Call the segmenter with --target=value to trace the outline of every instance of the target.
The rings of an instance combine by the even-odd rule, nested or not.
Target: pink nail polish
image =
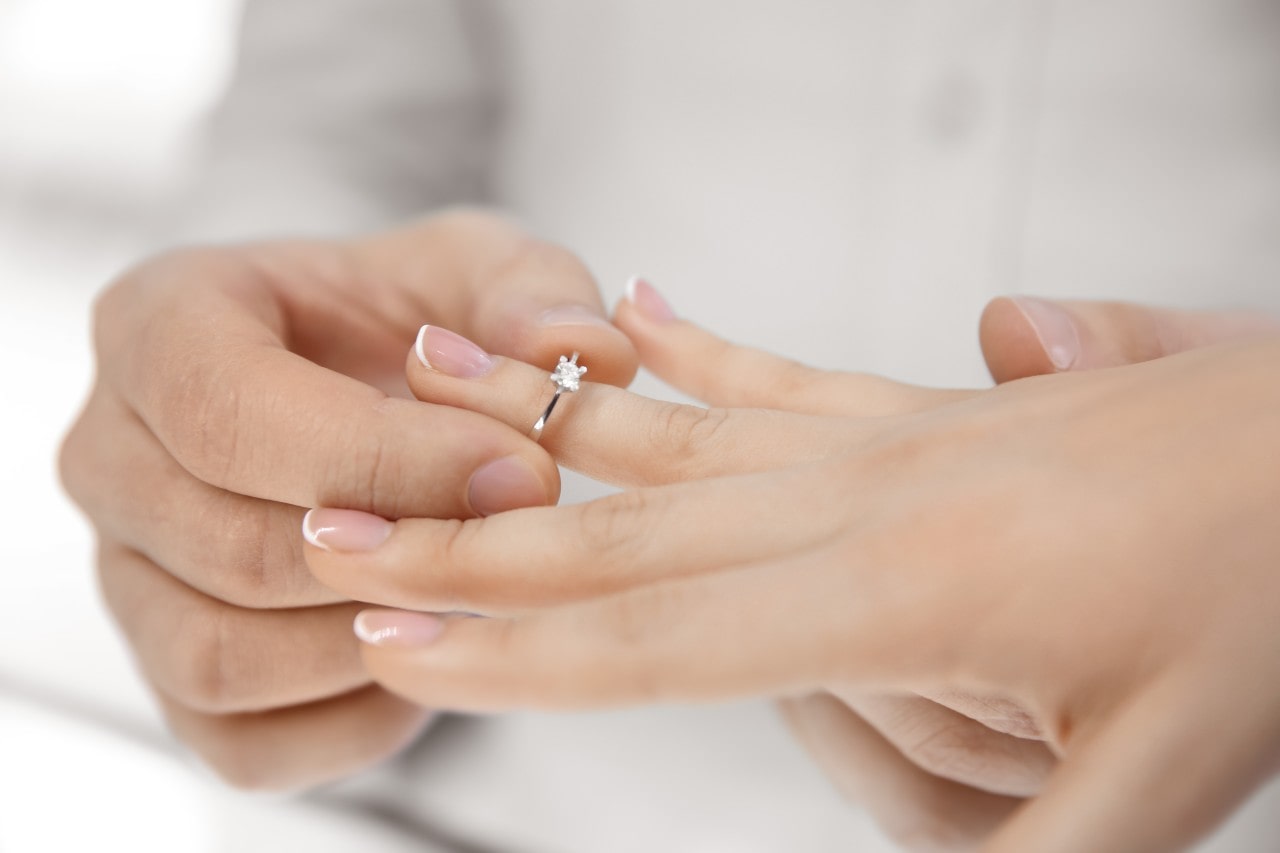
[[[468,494],[470,506],[478,515],[487,516],[515,508],[545,505],[548,500],[547,489],[533,469],[520,457],[512,455],[497,459],[479,468],[471,477]]]
[[[434,615],[409,611],[389,610],[363,610],[354,619],[354,632],[360,641],[374,646],[398,648],[415,648],[428,645],[439,637],[445,626],[444,620]]]
[[[358,511],[326,508],[319,508],[308,511],[304,517],[302,526],[304,538],[313,545],[330,552],[366,552],[375,550],[387,540],[394,528],[392,523],[378,516]]]
[[[446,329],[437,326],[425,325],[420,329],[415,345],[415,351],[421,363],[429,369],[458,378],[476,378],[486,374],[493,368],[493,361],[485,351],[469,340]]]
[[[1059,306],[1048,300],[1032,297],[1019,296],[1012,299],[1035,331],[1042,346],[1055,368],[1060,371],[1069,370],[1079,357],[1081,347],[1077,328],[1071,316]]]
[[[675,313],[667,302],[652,285],[638,277],[632,277],[627,283],[625,293],[626,299],[633,304],[642,315],[652,322],[659,324],[665,324],[675,319]]]

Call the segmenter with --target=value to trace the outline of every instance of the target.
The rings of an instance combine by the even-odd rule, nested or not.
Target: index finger
[[[104,376],[180,464],[202,480],[234,492],[283,503],[361,508],[391,517],[410,515],[468,516],[510,507],[555,502],[559,487],[558,471],[546,453],[515,431],[475,413],[394,398],[361,381],[320,366],[287,348],[315,343],[298,339],[318,333],[313,327],[297,324],[289,312],[298,308],[275,280],[269,266],[281,256],[262,246],[251,251],[189,250],[161,257],[126,276],[99,300],[96,317],[98,357]],[[493,463],[501,466],[503,494],[479,506],[475,477]],[[310,247],[318,265],[341,269],[345,257],[339,244],[316,244]],[[356,304],[353,315],[374,309]],[[407,343],[389,342],[399,354]]]

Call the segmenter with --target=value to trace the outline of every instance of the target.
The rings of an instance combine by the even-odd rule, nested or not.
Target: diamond
[[[550,376],[551,381],[556,384],[559,391],[572,393],[579,390],[581,376],[587,372],[587,367],[576,365],[579,355],[576,351],[571,358],[561,355],[559,362]]]

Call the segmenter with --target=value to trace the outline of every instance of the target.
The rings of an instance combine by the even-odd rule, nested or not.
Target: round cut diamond
[[[578,353],[575,352],[571,359],[561,355],[559,362],[550,376],[551,381],[555,383],[559,390],[572,393],[579,390],[581,376],[587,372],[586,366],[577,366]]]

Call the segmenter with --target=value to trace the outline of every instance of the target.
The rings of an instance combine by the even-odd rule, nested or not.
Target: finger
[[[650,283],[633,278],[615,314],[615,323],[633,340],[647,369],[678,390],[714,406],[773,408],[818,415],[869,416],[900,414],[926,409],[968,396],[972,392],[916,387],[873,375],[821,370],[757,349],[735,345],[691,323],[679,319]]]
[[[212,597],[241,607],[268,608],[311,606],[340,602],[343,598],[317,581],[307,568],[298,531],[304,511],[296,507],[250,498],[208,486],[180,467],[130,410],[101,388],[92,395],[83,414],[64,443],[61,458],[64,485],[103,534],[144,555],[189,586]]]
[[[508,620],[468,619],[441,621],[423,614],[394,611],[367,611],[356,620],[366,667],[375,680],[395,692],[427,706],[464,710],[599,708],[661,702],[717,701],[752,696],[791,695],[837,679],[886,689],[931,672],[949,652],[942,640],[924,630],[928,620],[904,604],[900,589],[895,601],[858,572],[832,573],[833,555],[820,555],[647,586],[613,596]]]
[[[984,849],[994,853],[1033,850],[1054,853],[1083,850],[1140,853],[1184,849],[1215,826],[1274,771],[1277,724],[1272,711],[1277,688],[1267,687],[1267,698],[1253,694],[1243,703],[1232,690],[1217,690],[1213,673],[1222,674],[1217,665],[1211,671],[1163,677],[1109,718],[1076,735],[1067,745],[1068,755],[1040,797],[1015,816]]]
[[[472,490],[474,476],[488,464],[507,457],[523,479],[507,483],[498,508],[554,502],[559,492],[558,472],[549,456],[518,434],[474,413],[391,398],[367,384],[326,369],[284,348],[284,341],[298,332],[283,315],[284,309],[260,263],[213,250],[179,253],[154,262],[124,280],[100,300],[98,311],[99,362],[106,378],[178,462],[198,479],[229,491],[287,504],[349,506],[389,516],[463,516],[481,513]]]
[[[1203,346],[1261,335],[1280,333],[1280,319],[1256,312],[1186,311],[1117,302],[1055,300],[1028,297],[1000,297],[988,304],[980,320],[980,338],[988,367],[997,382],[1050,373],[1126,365],[1156,359]]]
[[[226,605],[189,588],[137,553],[109,542],[100,546],[99,565],[104,598],[126,636],[149,680],[162,692],[187,707],[207,713],[247,712],[306,702],[347,692],[368,683],[349,627],[360,606],[355,604],[279,611],[249,610]]]
[[[954,711],[918,696],[841,691],[839,696],[911,762],[932,775],[995,794],[1021,798],[1037,794],[1056,764],[1056,759],[1045,744],[1000,733]]]
[[[197,712],[161,694],[159,699],[169,725],[177,737],[193,749],[223,780],[236,787],[253,790],[297,790],[340,779],[387,759],[408,745],[433,716],[430,712],[391,695],[377,687],[366,688],[324,701],[256,713],[213,715]]]
[[[921,692],[921,696],[950,709],[995,731],[1021,738],[1044,742],[1049,746],[1043,728],[1034,716],[1020,703],[1000,695],[943,687]]]
[[[784,716],[808,752],[849,800],[866,806],[882,829],[905,849],[937,850],[970,850],[989,835],[1022,801],[977,790],[929,773],[904,758],[899,751],[853,711],[828,693],[782,701]]]
[[[567,467],[604,482],[628,485],[649,485],[746,472],[768,470],[830,455],[833,449],[870,436],[878,427],[843,419],[814,417],[768,410],[704,408],[653,400],[599,383],[582,381],[578,391],[561,393],[540,437],[541,444]],[[424,326],[405,366],[410,387],[418,399],[477,412],[528,435],[557,392],[550,378],[552,365],[537,366],[486,354],[470,341],[436,326]],[[591,363],[579,360],[587,370],[590,379]]]
[[[559,354],[579,351],[594,365],[593,380],[621,386],[629,384],[639,365],[633,345],[608,320],[595,278],[575,255],[561,247],[533,238],[513,222],[485,211],[460,209],[447,212],[400,229],[355,242],[354,251],[369,278],[392,284],[395,289],[422,295],[423,308],[417,323],[430,322],[454,329],[496,353],[534,364],[554,363]]]
[[[774,474],[723,478],[627,492],[572,506],[522,510],[466,521],[404,519],[394,523],[354,511],[321,509],[310,512],[304,524],[307,562],[315,576],[328,586],[356,600],[418,610],[506,615],[598,596],[641,585],[805,551],[849,530],[846,509],[851,496],[838,494],[833,478],[815,478],[803,468]],[[799,496],[793,500],[777,501],[780,492]]]

